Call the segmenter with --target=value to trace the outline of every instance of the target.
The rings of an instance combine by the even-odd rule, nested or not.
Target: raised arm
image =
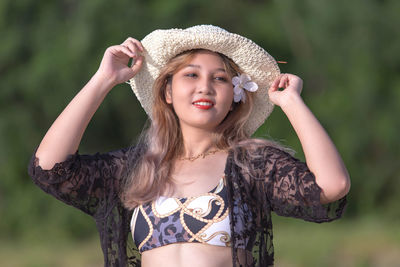
[[[283,74],[274,81],[269,90],[269,96],[271,101],[282,108],[297,134],[301,143],[306,158],[306,162],[310,170],[314,173],[317,183],[322,190],[321,195],[321,203],[327,203],[332,202],[341,198],[347,194],[350,188],[350,179],[346,168],[335,146],[322,126],[310,110],[303,101],[300,95],[302,88],[302,80],[297,76],[290,74]],[[283,91],[278,89],[283,87]]]
[[[144,51],[141,43],[133,38],[128,38],[125,42],[120,45],[112,46],[106,50],[99,68],[95,74],[90,80],[73,99],[58,117],[52,125],[42,140],[36,152],[36,156],[39,160],[38,165],[45,170],[51,169],[55,163],[64,161],[68,155],[75,153],[77,150],[87,125],[107,94],[115,85],[126,81],[133,77],[140,69],[144,58],[139,53]],[[128,64],[130,58],[134,59],[134,64],[129,67]]]

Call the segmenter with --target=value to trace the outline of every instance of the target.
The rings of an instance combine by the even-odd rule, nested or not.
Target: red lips
[[[205,110],[212,108],[214,105],[214,104],[211,100],[205,99],[201,99],[194,101],[192,104],[196,107],[200,109],[204,109]]]

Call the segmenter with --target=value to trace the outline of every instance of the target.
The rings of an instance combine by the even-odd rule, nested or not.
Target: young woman
[[[106,266],[273,266],[271,210],[278,214],[318,222],[330,221],[341,217],[350,185],[348,173],[334,145],[318,121],[301,99],[302,81],[296,75],[280,74],[275,60],[263,49],[246,38],[211,25],[201,25],[186,29],[156,30],[144,38],[142,42],[129,37],[124,43],[107,49],[97,72],[65,109],[53,124],[35,152],[28,170],[34,182],[46,192],[94,217],[100,236]],[[136,146],[103,154],[79,155],[76,151],[88,123],[108,92],[117,84],[128,81],[152,122]],[[250,137],[272,111],[273,105],[278,105],[284,111],[295,130],[303,147],[307,164],[300,162],[274,143]],[[134,245],[127,241],[129,236],[133,237]]]

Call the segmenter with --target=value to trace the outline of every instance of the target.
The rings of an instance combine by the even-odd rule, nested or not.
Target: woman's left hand
[[[299,97],[302,90],[303,83],[302,79],[295,75],[291,74],[280,74],[273,82],[268,91],[269,97],[272,103],[281,107],[285,106],[286,102],[287,104],[291,98],[295,97]],[[281,87],[284,90],[280,90]]]
[[[297,134],[302,145],[307,165],[314,175],[318,186],[322,189],[321,194],[321,203],[328,203],[339,199],[348,193],[350,186],[350,179],[346,168],[335,146],[322,126],[301,98],[300,94],[302,90],[302,80],[297,76],[290,74],[282,74],[275,79],[268,91],[271,102],[281,107],[281,108],[286,115]]]

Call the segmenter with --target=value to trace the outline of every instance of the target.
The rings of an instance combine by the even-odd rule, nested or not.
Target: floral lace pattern
[[[231,229],[231,238],[232,254],[234,266],[272,266],[274,257],[271,212],[275,211],[278,215],[294,217],[314,222],[327,222],[338,218],[342,215],[346,202],[346,198],[326,205],[319,204],[321,190],[315,182],[314,176],[309,170],[306,165],[281,150],[267,146],[251,149],[236,148],[230,151],[225,168],[225,173]],[[38,164],[38,160],[34,154],[29,165],[29,173],[35,183],[46,192],[60,200],[79,209],[92,216],[95,220],[99,234],[104,257],[105,266],[140,266],[140,255],[130,236],[130,220],[133,212],[125,209],[119,199],[119,192],[126,166],[136,161],[140,154],[132,147],[103,154],[87,155],[80,155],[76,153],[70,156],[63,162],[57,164],[50,170],[43,170]]]

